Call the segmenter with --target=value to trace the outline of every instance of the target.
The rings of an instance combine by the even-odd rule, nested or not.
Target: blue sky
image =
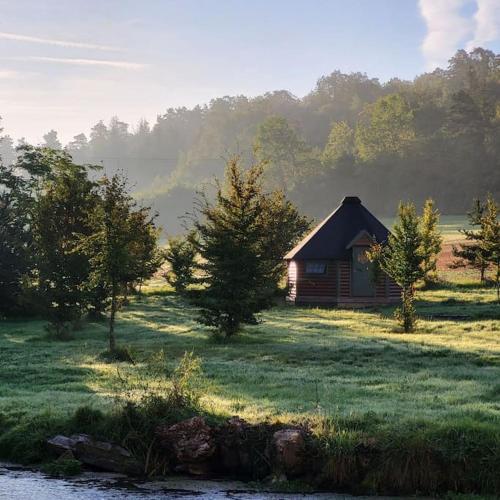
[[[57,129],[65,142],[81,131],[88,133],[90,126],[100,119],[108,120],[113,114],[133,124],[143,117],[153,122],[157,114],[170,107],[208,102],[214,96],[241,94],[253,96],[269,90],[286,89],[300,97],[311,90],[317,78],[338,69],[345,72],[361,71],[384,81],[394,76],[407,79],[445,63],[457,48],[479,45],[500,52],[500,0],[133,0],[0,0],[0,113],[6,133],[36,142],[51,128]]]

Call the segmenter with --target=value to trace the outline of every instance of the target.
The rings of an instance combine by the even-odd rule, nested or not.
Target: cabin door
[[[353,254],[352,279],[352,295],[359,297],[370,297],[375,295],[375,286],[372,279],[372,265],[367,258],[365,253],[368,247],[358,247],[354,246],[352,249]]]

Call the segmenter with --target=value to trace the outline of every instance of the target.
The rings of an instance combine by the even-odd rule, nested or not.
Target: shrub
[[[81,464],[78,460],[70,458],[60,458],[60,459],[48,462],[43,464],[41,468],[42,472],[52,476],[59,477],[75,476],[81,473]]]
[[[107,350],[103,352],[99,355],[99,358],[105,361],[110,363],[117,362],[124,362],[128,363],[135,364],[135,362],[132,351],[128,346],[121,347],[117,346],[112,350]]]
[[[192,241],[193,233],[183,237],[171,237],[168,241],[168,247],[165,254],[165,258],[170,265],[170,269],[163,275],[171,286],[179,293],[184,293],[189,285],[191,285],[194,281],[195,258],[197,253]]]

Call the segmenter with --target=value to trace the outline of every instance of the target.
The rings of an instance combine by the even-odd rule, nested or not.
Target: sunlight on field
[[[419,292],[417,307],[421,319],[416,334],[401,334],[393,321],[390,309],[370,310],[308,309],[280,306],[262,315],[263,324],[246,328],[242,334],[227,342],[217,342],[209,338],[207,330],[195,321],[196,311],[171,292],[137,298],[120,315],[117,332],[120,343],[129,346],[137,361],[136,365],[110,365],[98,360],[98,354],[106,348],[106,329],[104,324],[90,324],[75,333],[75,340],[59,342],[46,340],[42,321],[0,322],[0,411],[19,416],[42,411],[69,412],[81,405],[109,406],[128,384],[137,384],[144,373],[143,368],[152,355],[162,348],[171,368],[186,351],[192,351],[203,360],[203,404],[212,412],[225,415],[238,414],[251,420],[273,417],[296,418],[308,415],[365,413],[371,411],[394,418],[419,417],[437,419],[468,415],[475,419],[500,418],[500,315],[492,289],[482,288],[471,282],[458,282],[439,289]]]
[[[439,228],[442,234],[444,243],[463,239],[463,235],[458,231],[461,229],[470,229],[469,223],[466,215],[440,215],[440,221]],[[395,221],[395,217],[382,217],[380,219],[387,228],[391,229]]]

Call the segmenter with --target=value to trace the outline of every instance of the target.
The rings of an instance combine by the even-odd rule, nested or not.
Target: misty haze
[[[402,495],[455,498],[493,498],[500,494],[500,0],[150,0],[143,2],[112,0],[0,0],[0,499],[40,497],[97,498],[167,498],[177,494],[205,498],[287,498],[291,494]]]

